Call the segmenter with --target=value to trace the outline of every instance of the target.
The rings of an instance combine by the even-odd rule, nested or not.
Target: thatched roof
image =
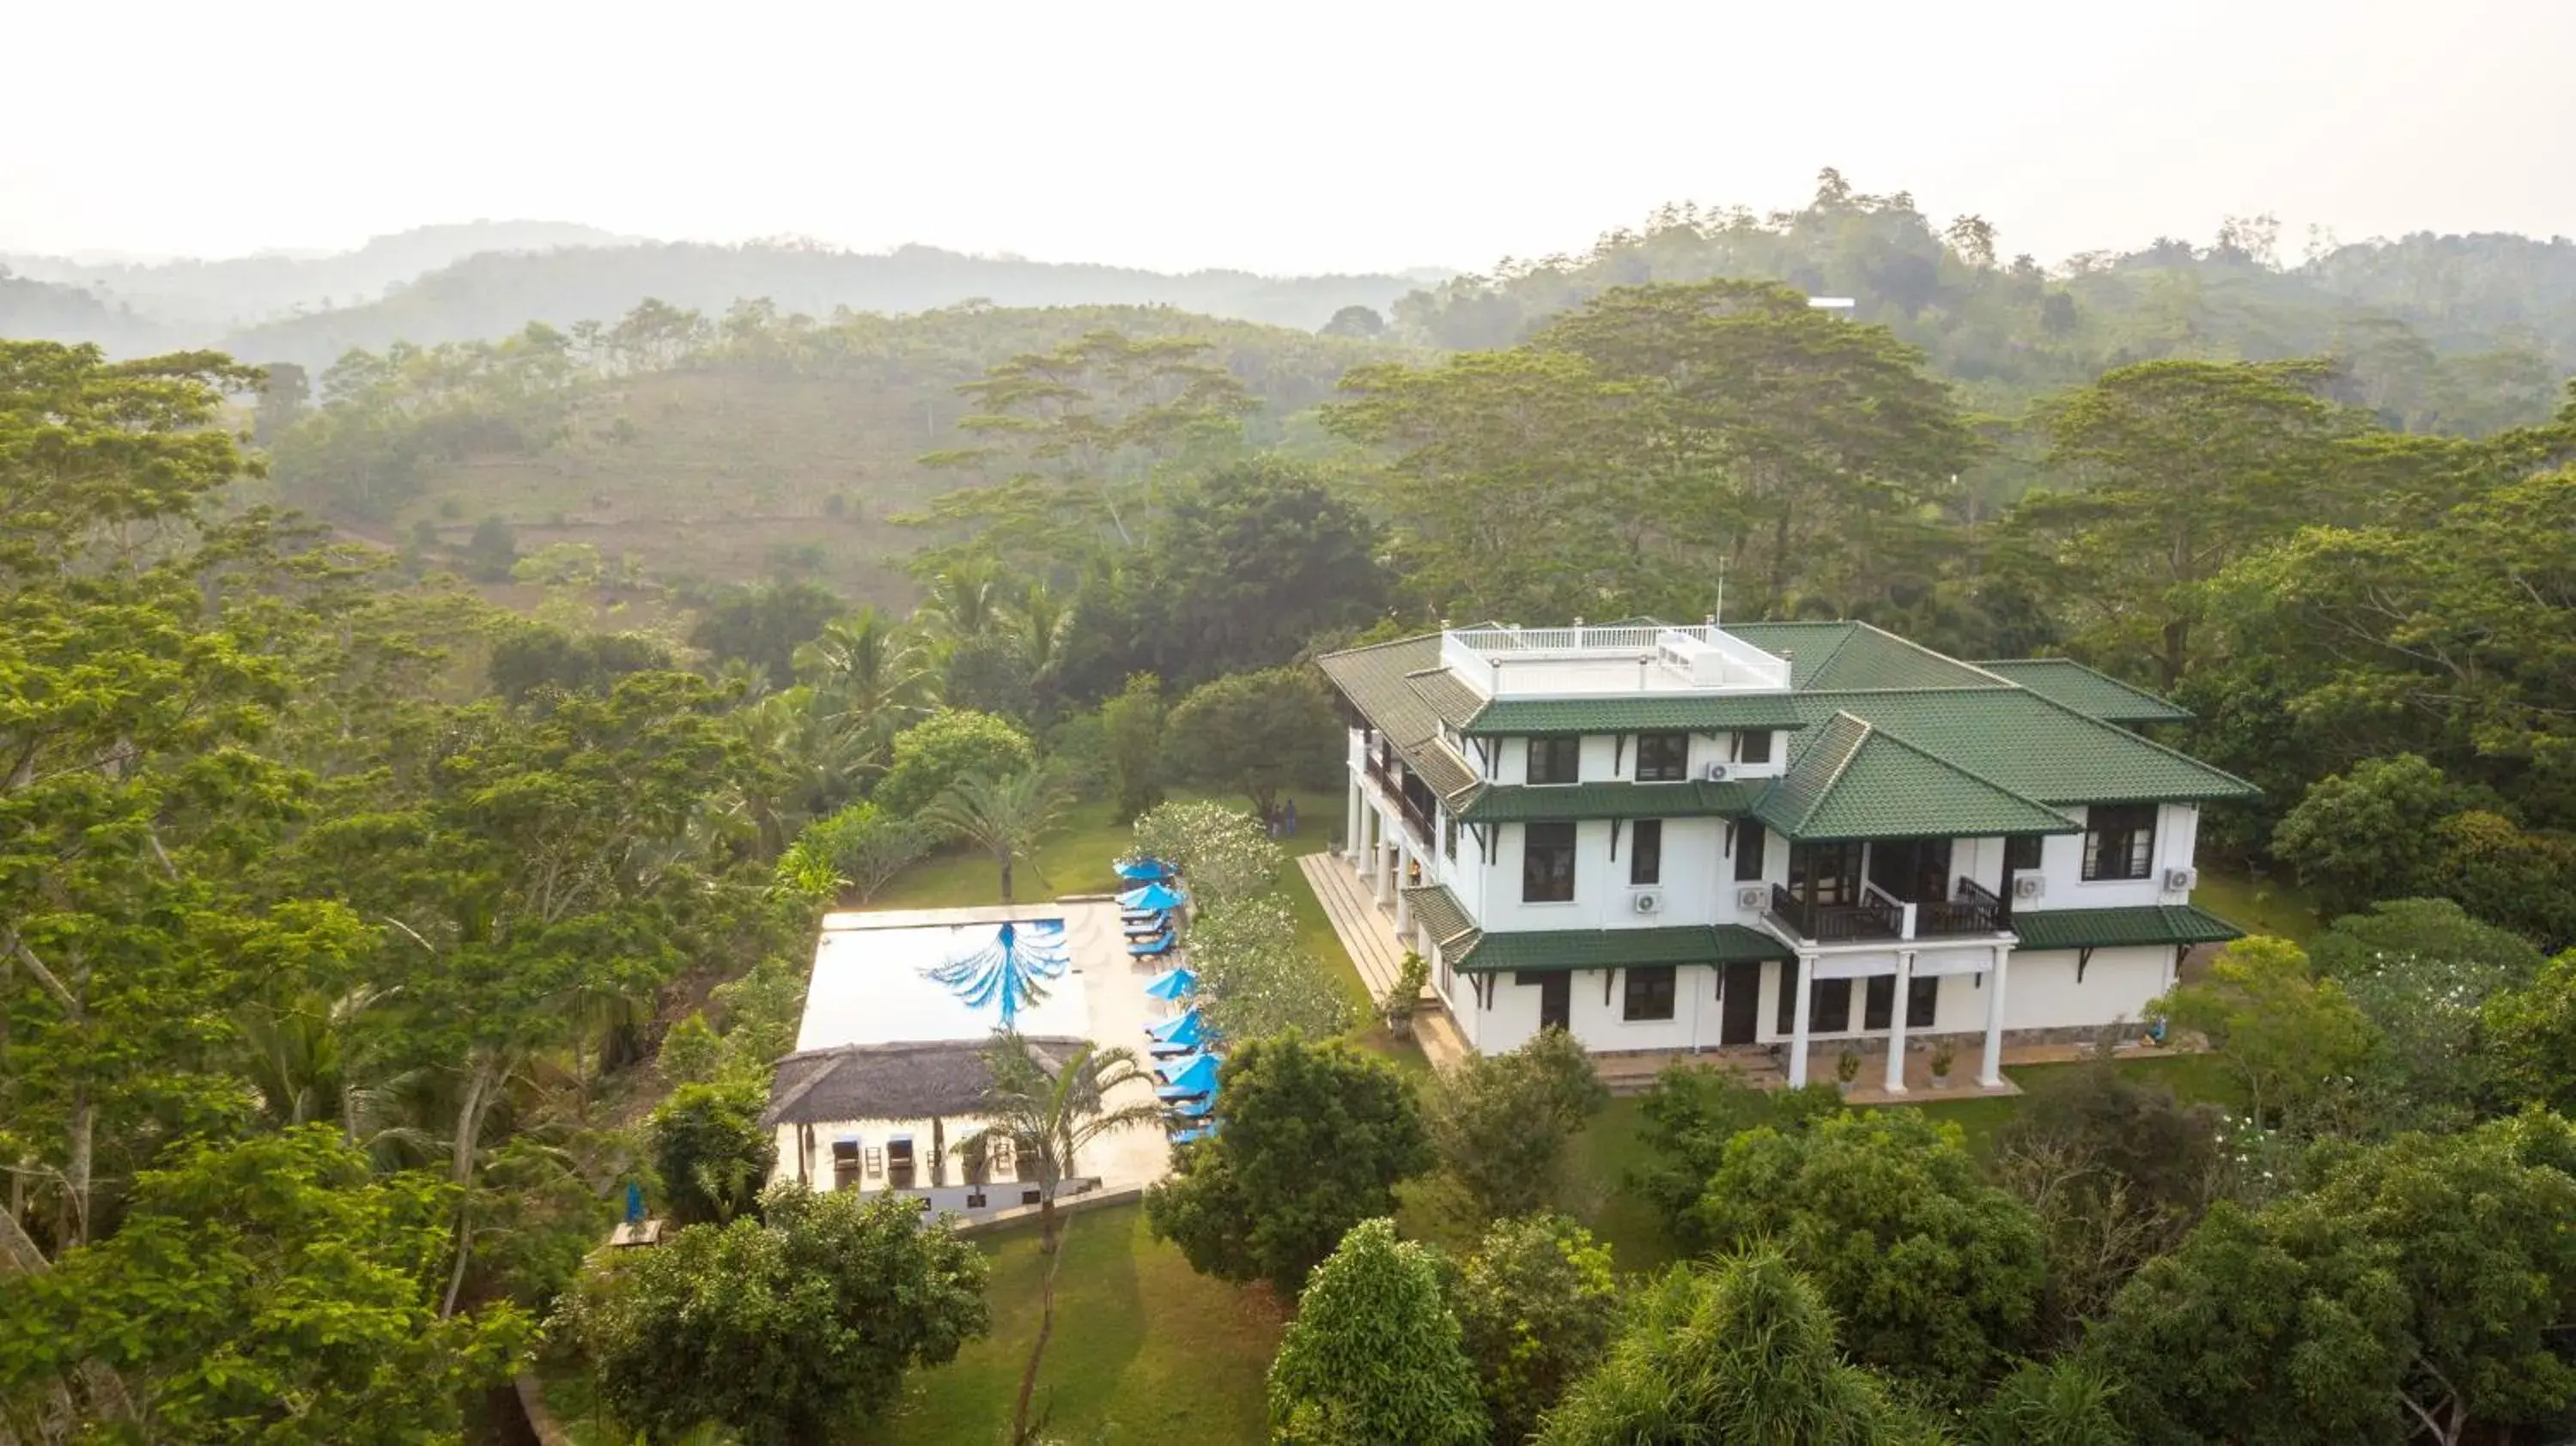
[[[790,1054],[777,1063],[764,1125],[822,1123],[852,1120],[971,1116],[982,1112],[993,1085],[985,1041],[939,1041],[839,1046]],[[1036,1062],[1052,1077],[1087,1041],[1072,1038],[1041,1037],[1024,1040]]]

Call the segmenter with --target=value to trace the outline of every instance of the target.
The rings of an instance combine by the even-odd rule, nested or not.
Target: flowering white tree
[[[1167,802],[1138,817],[1133,827],[1139,853],[1179,868],[1194,903],[1203,909],[1274,889],[1284,867],[1285,854],[1250,812],[1211,801]]]
[[[1188,935],[1189,960],[1200,980],[1201,1012],[1222,1034],[1238,1039],[1263,1037],[1294,1028],[1314,1039],[1340,1034],[1352,1021],[1353,1008],[1319,960],[1302,948],[1288,901],[1274,892],[1233,900],[1204,909],[1192,922]]]

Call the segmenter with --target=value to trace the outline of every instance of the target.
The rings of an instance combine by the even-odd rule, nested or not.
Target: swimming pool
[[[996,964],[1002,923],[978,922],[949,925],[827,928],[821,933],[796,1048],[800,1051],[854,1045],[983,1039],[1002,1026],[1001,996],[1006,985]],[[1091,1030],[1083,977],[1071,964],[1064,919],[1051,917],[1009,921],[1022,967],[1014,971],[1017,1030],[1031,1036],[1087,1037]]]

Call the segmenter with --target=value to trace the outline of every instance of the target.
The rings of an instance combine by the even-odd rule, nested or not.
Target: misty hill
[[[2091,252],[2048,270],[1971,215],[1936,231],[1908,194],[1862,195],[1829,170],[1809,207],[1785,212],[1667,207],[1638,228],[1607,232],[1591,250],[1460,277],[1398,303],[1395,316],[1409,341],[1451,350],[1510,346],[1555,316],[1616,285],[1736,277],[1778,279],[1812,294],[1852,298],[1854,319],[1885,325],[1920,348],[1979,405],[2013,416],[2038,394],[2083,384],[2112,366],[2155,358],[2260,359],[2328,355],[2346,364],[2351,401],[2377,410],[2390,425],[2477,435],[2549,417],[2576,362],[2576,243],[2506,235],[2422,236],[2323,248],[2294,265],[2279,261],[2277,224],[2264,217],[2230,219],[2207,245],[2169,238],[2132,253]]]
[[[589,543],[608,561],[631,558],[664,581],[734,581],[780,573],[813,576],[850,595],[903,603],[911,594],[901,558],[940,535],[894,521],[948,490],[997,477],[923,466],[922,456],[986,441],[957,427],[976,408],[956,390],[996,363],[1107,329],[1138,339],[1191,338],[1207,342],[1206,359],[1231,370],[1260,408],[1246,423],[1247,440],[1265,445],[1300,439],[1298,416],[1326,399],[1349,366],[1405,354],[1384,344],[1146,307],[995,308],[975,305],[896,317],[862,312],[824,323],[743,307],[720,323],[664,307],[643,307],[615,325],[574,335],[538,327],[497,344],[474,341],[351,356],[312,381],[310,405],[291,400],[299,372],[261,408],[258,425],[280,501],[333,519],[363,538],[455,552],[484,517],[505,519],[525,551],[557,543]]]
[[[253,327],[226,335],[222,345],[245,359],[322,367],[352,348],[381,349],[398,340],[418,344],[499,339],[536,320],[560,327],[625,314],[647,298],[718,315],[740,300],[763,297],[785,313],[827,317],[840,310],[903,315],[980,299],[1004,307],[1161,305],[1213,316],[1315,330],[1343,306],[1358,304],[1382,311],[1419,283],[1397,274],[1272,278],[1234,270],[1173,275],[1132,268],[973,256],[919,245],[873,255],[796,244],[705,245],[685,242],[471,257],[425,275],[381,301]]]
[[[172,334],[164,328],[77,287],[12,274],[10,267],[0,264],[0,337],[67,342],[96,342],[118,354],[138,354],[174,345]]]
[[[361,305],[426,273],[476,255],[499,252],[538,252],[619,244],[633,240],[590,226],[561,222],[513,220],[425,226],[374,238],[356,250],[321,256],[270,254],[219,260],[184,259],[153,263],[89,262],[46,256],[0,256],[21,277],[85,289],[203,344],[218,332],[279,317],[298,309]]]

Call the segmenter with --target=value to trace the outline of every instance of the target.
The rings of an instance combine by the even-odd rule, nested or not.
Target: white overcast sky
[[[656,238],[730,240],[792,233],[868,250],[911,241],[1049,259],[1290,272],[1490,263],[1580,246],[1668,200],[1794,206],[1829,163],[1866,191],[1910,190],[1935,222],[1973,210],[2044,261],[2174,233],[2205,241],[2225,214],[2275,211],[2291,258],[2314,222],[2348,240],[2424,229],[2576,234],[2576,0],[2189,0],[2113,5],[2082,0],[1528,5],[1385,0],[1253,6],[1230,0],[905,1],[260,0],[256,3],[0,0],[0,250],[236,255],[266,248],[338,249],[417,224],[485,218],[571,219]]]

